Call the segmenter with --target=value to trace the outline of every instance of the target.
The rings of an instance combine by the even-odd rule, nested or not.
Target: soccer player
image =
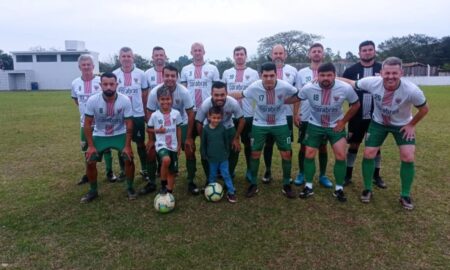
[[[227,189],[227,198],[230,203],[236,203],[237,199],[235,193],[233,182],[229,169],[228,158],[230,152],[229,143],[230,138],[227,131],[222,122],[222,116],[223,114],[222,107],[218,106],[209,107],[208,114],[208,124],[205,125],[202,130],[201,143],[201,149],[202,157],[208,161],[209,165],[209,170],[208,183],[215,183],[218,169],[219,169]]]
[[[133,187],[134,171],[133,155],[131,146],[131,142],[133,130],[132,111],[132,106],[128,97],[116,92],[117,86],[117,78],[115,74],[107,72],[101,76],[101,84],[102,92],[91,96],[87,102],[85,113],[84,131],[88,146],[86,153],[87,166],[86,171],[90,185],[89,192],[80,199],[82,203],[90,202],[98,197],[97,184],[97,173],[96,162],[100,161],[105,150],[112,148],[118,150],[120,154],[124,159],[127,182],[127,189],[128,199],[132,200],[136,199],[136,194]],[[91,130],[95,120],[94,131]]]
[[[252,132],[251,176],[251,183],[248,188],[246,195],[248,197],[252,197],[259,191],[257,185],[257,175],[259,167],[261,152],[268,136],[273,136],[279,150],[282,159],[283,181],[282,193],[289,198],[297,197],[291,187],[290,181],[291,165],[291,135],[288,127],[284,108],[285,100],[297,94],[298,90],[293,86],[287,82],[277,79],[277,69],[275,64],[268,62],[261,65],[261,80],[256,81],[249,86],[244,91],[230,93],[230,95],[236,98],[248,98],[256,103],[255,112],[253,119]]]
[[[353,85],[356,89],[368,91],[372,94],[374,105],[374,109],[371,122],[369,126],[365,140],[364,158],[362,164],[362,170],[364,182],[364,189],[361,196],[361,201],[365,203],[369,203],[373,195],[372,186],[372,180],[375,167],[375,158],[380,148],[388,134],[392,133],[399,149],[401,163],[400,168],[401,189],[400,198],[400,203],[406,210],[412,210],[414,207],[410,194],[411,187],[414,179],[415,170],[414,166],[415,156],[415,128],[418,122],[422,120],[429,110],[424,93],[414,84],[401,78],[403,74],[402,67],[402,61],[396,57],[389,57],[382,64],[381,77],[370,77],[361,79],[357,81],[345,80]],[[413,117],[412,112],[413,105],[418,110]]]
[[[357,93],[361,106],[356,115],[348,122],[348,137],[347,139],[349,146],[347,154],[347,168],[344,186],[351,183],[353,168],[355,162],[359,147],[366,133],[370,123],[373,110],[372,97],[370,93],[366,91],[357,91]],[[352,80],[358,80],[370,76],[379,76],[382,64],[375,61],[375,56],[376,54],[374,41],[364,41],[359,46],[359,51],[360,61],[344,71],[343,77]],[[381,160],[381,154],[379,150],[375,158],[375,169],[373,177],[374,184],[380,188],[386,188],[386,184],[380,176]]]
[[[94,75],[94,65],[92,55],[84,54],[78,58],[78,65],[81,72],[81,77],[77,78],[72,82],[71,93],[72,98],[79,109],[81,129],[80,136],[80,144],[83,152],[87,151],[87,143],[84,134],[84,115],[87,101],[90,96],[95,94],[101,92],[100,82],[100,78]],[[112,170],[112,155],[110,150],[105,150],[104,154],[106,171],[106,177],[109,182],[115,182],[117,179]],[[87,175],[84,175],[78,183],[80,185],[88,182]]]
[[[222,76],[222,81],[226,83],[228,92],[239,91],[245,90],[250,84],[259,79],[258,71],[246,66],[247,52],[245,47],[238,46],[234,48],[233,55],[235,66],[232,68],[225,70]],[[247,168],[246,177],[248,181],[251,176],[250,169],[251,147],[251,130],[253,119],[254,109],[251,101],[247,98],[239,99],[239,103],[243,112],[245,124],[241,136],[241,141],[244,146],[244,151]],[[235,117],[234,122],[235,127],[238,126],[238,122]]]
[[[187,138],[188,134],[192,134],[192,130],[194,127],[194,120],[193,103],[188,91],[183,85],[177,83],[178,77],[178,72],[177,68],[171,65],[168,65],[163,68],[163,84],[158,86],[151,91],[148,97],[147,107],[148,117],[150,117],[154,112],[160,108],[160,105],[158,101],[157,94],[158,89],[163,87],[169,91],[172,97],[172,109],[176,110],[180,113],[182,121],[180,126],[182,134],[181,140],[178,142],[185,151],[186,160],[193,159],[192,155],[195,155],[191,150],[193,141],[192,138]],[[154,141],[150,140],[147,143],[147,149],[149,164],[154,164],[156,159],[156,151]],[[155,190],[156,188],[150,181],[140,192],[141,195],[147,194]],[[149,177],[154,177],[155,170],[149,170]]]
[[[199,107],[206,98],[210,96],[211,86],[214,81],[219,81],[220,77],[218,69],[213,65],[206,63],[204,59],[205,51],[203,44],[196,42],[191,45],[191,54],[193,58],[193,63],[182,68],[181,75],[181,82],[188,90],[194,105],[194,112]],[[199,190],[194,181],[196,170],[195,147],[195,139],[197,136],[196,129],[192,129],[192,134],[187,135],[189,142],[186,146],[185,150],[190,151],[194,154],[189,154],[189,158],[186,162],[187,167],[188,189],[193,195],[199,195]],[[208,169],[208,165],[202,160],[203,168],[206,174]]]
[[[286,51],[283,45],[277,44],[272,48],[271,57],[272,61],[276,66],[276,71],[277,79],[285,81],[292,85],[294,85],[296,81],[297,72],[296,68],[285,63],[287,56]],[[271,167],[272,163],[273,149],[275,138],[269,135],[266,142],[264,149],[264,160],[266,168],[264,175],[262,179],[263,183],[269,183],[272,179]],[[293,136],[293,122],[292,118],[293,112],[292,105],[283,105],[288,127],[290,131],[290,138],[292,142]]]
[[[324,138],[330,141],[335,157],[334,171],[334,175],[336,183],[335,190],[333,194],[339,202],[345,202],[347,199],[344,193],[343,188],[346,164],[345,158],[346,144],[346,138],[345,125],[356,112],[359,108],[360,104],[357,96],[355,92],[349,84],[335,80],[336,75],[335,66],[331,63],[326,63],[319,66],[317,82],[310,83],[306,85],[300,90],[297,98],[301,100],[308,100],[311,110],[308,124],[304,141],[306,148],[304,164],[305,168],[305,177],[306,183],[303,191],[299,194],[300,198],[307,198],[313,195],[313,179],[316,169],[314,158],[317,152],[319,147],[323,142]],[[348,101],[350,107],[348,111],[344,114],[342,109],[344,101]]]
[[[134,65],[134,54],[130,47],[124,47],[120,49],[119,56],[121,67],[112,72],[117,76],[118,82],[118,92],[128,96],[132,104],[133,110],[133,140],[136,144],[141,166],[141,174],[146,181],[149,181],[154,183],[155,179],[150,179],[148,176],[148,166],[146,158],[145,137],[145,110],[148,94],[148,84],[144,72]],[[120,164],[122,172],[120,176],[124,176],[123,171],[123,159],[119,157]]]
[[[245,125],[245,121],[239,103],[233,98],[227,95],[227,91],[226,84],[220,81],[213,83],[211,91],[211,97],[204,100],[201,106],[197,108],[196,118],[197,134],[202,134],[203,124],[208,115],[209,109],[212,107],[220,107],[223,112],[223,116],[220,121],[224,125],[228,139],[229,145],[227,145],[227,150],[229,154],[229,172],[234,178],[235,168],[237,164],[240,147],[240,135]],[[233,120],[233,115],[238,123],[236,130]],[[206,171],[208,178],[210,175],[209,171],[210,165]]]
[[[163,69],[166,64],[166,60],[167,58],[165,52],[163,48],[159,46],[155,46],[153,49],[152,54],[152,59],[153,67],[145,71],[145,76],[146,76],[149,88],[151,90],[161,83],[163,83],[163,74],[162,76]]]
[[[294,122],[297,127],[299,127],[299,137],[298,141],[301,145],[298,156],[299,172],[294,182],[294,184],[299,186],[304,184],[304,167],[305,151],[306,147],[303,143],[304,137],[305,139],[306,130],[310,116],[311,109],[307,100],[303,100],[300,114],[298,114],[298,103],[294,103]],[[299,90],[310,81],[317,80],[318,74],[318,67],[322,64],[324,57],[324,49],[322,44],[318,43],[315,43],[310,46],[308,53],[311,63],[309,67],[306,67],[298,71],[296,86]],[[326,170],[328,159],[326,140],[319,147],[319,183],[328,188],[332,188],[333,184],[326,175]]]
[[[178,171],[178,159],[181,149],[181,128],[182,120],[180,112],[171,108],[173,102],[171,90],[164,86],[162,86],[156,89],[159,105],[159,110],[152,113],[148,123],[149,141],[153,141],[153,145],[155,145],[157,153],[161,163],[161,194],[172,193],[174,188],[175,176]]]

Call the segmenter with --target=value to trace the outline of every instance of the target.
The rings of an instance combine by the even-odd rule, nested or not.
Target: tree
[[[119,57],[116,53],[106,62],[99,62],[99,71],[103,73],[104,72],[111,72],[121,66],[120,64]],[[138,54],[134,53],[134,62],[136,67],[145,71],[151,67],[151,62],[150,60],[145,58]]]
[[[438,45],[439,41],[437,38],[428,36],[423,34],[415,34],[401,37],[393,37],[381,43],[378,47],[379,55],[382,59],[386,58],[390,56],[395,56],[401,58],[405,62],[419,62],[434,65],[438,65],[439,60],[433,55]]]
[[[6,53],[4,53],[1,49],[0,51],[0,70],[12,70],[14,69],[13,64],[13,60],[12,56]]]
[[[345,60],[353,62],[356,62],[360,59],[350,51],[349,51],[346,53]]]
[[[222,75],[225,70],[233,67],[234,65],[234,64],[231,58],[227,57],[225,61],[221,60],[216,60],[210,64],[212,64],[215,65],[218,69],[219,70],[219,74]]]
[[[170,62],[171,65],[175,66],[178,70],[180,72],[183,67],[192,63],[192,59],[185,55],[184,55],[182,56],[181,56],[176,60],[174,62]]]
[[[332,62],[335,56],[335,55],[332,50],[332,49],[327,47],[326,49],[325,47],[325,51],[324,62]]]
[[[286,62],[309,62],[307,55],[309,46],[323,38],[322,36],[313,34],[305,33],[301,31],[291,30],[292,31],[278,33],[272,36],[263,38],[258,41],[259,45],[257,50],[258,58],[262,60],[271,54],[272,47],[277,44],[281,44],[285,47],[287,55]]]

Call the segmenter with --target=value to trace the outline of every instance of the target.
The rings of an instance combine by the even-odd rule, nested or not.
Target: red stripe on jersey
[[[235,83],[236,82],[243,82],[244,73],[245,69],[236,69]]]
[[[171,124],[170,113],[166,114],[163,114],[164,122],[164,126],[170,126]]]
[[[200,89],[195,89],[195,105],[198,109],[201,106],[202,102],[202,90]]]
[[[322,89],[322,105],[330,105],[331,93],[331,89]],[[321,125],[324,127],[328,127],[330,123],[330,115],[328,114],[322,114],[321,117]]]
[[[114,125],[107,124],[106,126],[105,124],[105,134],[108,135],[112,135],[114,132]]]
[[[194,77],[196,79],[201,79],[202,75],[202,69],[203,65],[199,65],[197,66],[196,64],[195,68]]]
[[[107,104],[107,116],[111,116],[110,117],[114,116],[114,101],[110,102],[105,103]]]
[[[156,71],[157,75],[157,84],[159,84],[163,82],[163,80],[162,71]]]
[[[91,94],[92,90],[92,81],[90,80],[88,81],[84,81],[84,94]]]
[[[312,69],[313,75],[313,79],[317,79],[318,77],[318,70],[316,69]]]
[[[389,106],[389,108],[392,104],[393,99],[395,91],[388,91],[386,90],[385,89],[383,98],[382,103],[383,106]],[[383,119],[383,123],[386,125],[389,125],[391,121],[390,117],[391,116],[382,114]]]
[[[124,86],[131,86],[132,84],[132,76],[131,72],[127,73],[124,72]]]
[[[282,81],[283,77],[283,69],[281,68],[277,68],[277,79],[281,79]]]
[[[172,136],[170,135],[165,135],[165,142],[168,147],[171,148],[172,144]]]
[[[272,90],[266,90],[266,104],[269,105],[274,105],[275,103],[275,91],[274,89]],[[275,124],[275,114],[268,114],[267,117],[267,124]]]

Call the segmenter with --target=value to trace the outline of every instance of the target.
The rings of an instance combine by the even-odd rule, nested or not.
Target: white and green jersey
[[[165,129],[165,133],[155,133],[156,140],[155,144],[156,152],[164,148],[173,151],[177,151],[178,144],[177,135],[177,127],[182,124],[181,116],[178,110],[172,110],[168,113],[163,113],[159,110],[155,111],[151,116],[147,124],[148,128],[152,128],[157,129],[164,127]]]
[[[239,91],[245,90],[250,84],[259,79],[258,71],[248,67],[244,69],[240,69],[232,68],[225,70],[222,76],[222,81],[227,84],[227,88],[228,92]],[[253,117],[254,111],[254,107],[251,101],[247,98],[243,98],[238,101],[243,111],[244,117]]]
[[[369,77],[356,81],[356,89],[364,90],[372,94],[374,103],[374,110],[372,118],[374,121],[380,124],[398,126],[403,126],[409,123],[413,117],[411,111],[413,106],[420,107],[426,104],[426,99],[422,91],[414,84],[402,78],[401,79],[399,87],[394,91],[389,91],[384,88],[383,82],[383,78],[379,77]]]
[[[328,127],[332,128],[336,126],[337,121],[341,120],[344,116],[342,107],[345,100],[351,105],[359,101],[358,96],[350,85],[344,82],[335,79],[335,82],[331,89],[322,89],[318,82],[310,83],[306,84],[299,92],[298,96],[302,101],[307,100],[311,107],[311,112],[308,120],[309,124],[321,127]]]
[[[80,124],[82,128],[84,125],[84,120],[86,104],[89,97],[93,95],[102,91],[100,84],[100,77],[96,76],[90,81],[85,81],[80,77],[73,81],[71,87],[71,95],[72,99],[77,100],[78,104],[78,107],[80,115]]]
[[[131,103],[128,97],[118,92],[114,101],[108,102],[103,98],[103,93],[97,93],[89,98],[86,107],[85,115],[94,118],[95,124],[93,134],[95,136],[107,137],[124,134],[126,133],[125,119],[131,118],[133,116]]]
[[[153,89],[158,85],[163,83],[163,76],[162,72],[156,71],[157,70],[153,67],[145,71],[145,76],[147,80],[147,83],[150,89]]]
[[[181,84],[177,84],[176,89],[172,93],[172,108],[176,110],[180,113],[182,120],[183,125],[188,123],[188,118],[185,110],[193,109],[194,105],[193,106],[192,100],[189,94],[187,89]],[[151,91],[148,97],[147,105],[147,109],[153,112],[159,109],[159,103],[157,97],[157,90],[164,85],[159,85]]]
[[[255,112],[253,119],[253,125],[258,126],[273,126],[286,125],[287,123],[283,105],[286,99],[297,94],[298,90],[293,86],[287,82],[278,79],[275,88],[269,91],[265,89],[261,80],[256,81],[250,85],[247,89],[243,91],[243,96],[250,99],[256,103]]]
[[[287,82],[293,86],[296,82],[297,73],[297,69],[290,65],[286,64],[281,68],[277,68],[277,79],[280,79]],[[289,105],[285,104],[284,107],[286,116],[292,116],[293,114],[293,110],[292,105]]]
[[[242,111],[240,106],[238,102],[233,97],[227,96],[224,104],[222,110],[223,113],[221,122],[227,130],[234,127],[233,119],[233,115],[237,119],[243,117]],[[206,124],[205,120],[207,117],[208,112],[211,107],[213,107],[212,98],[208,97],[197,110],[195,120]]]
[[[120,67],[113,72],[117,77],[118,86],[117,91],[129,97],[132,104],[134,117],[142,117],[145,115],[144,110],[142,99],[142,91],[148,89],[148,85],[147,80],[143,71],[135,67],[130,73],[125,73]]]
[[[191,64],[186,66],[182,68],[180,82],[185,83],[190,94],[195,107],[194,110],[201,106],[201,105],[206,98],[210,97],[211,88],[214,81],[220,81],[220,76],[217,67],[208,63],[198,66]]]
[[[296,86],[299,90],[305,85],[315,79],[317,79],[318,74],[317,70],[313,70],[309,67],[305,67],[305,68],[299,70],[297,74],[297,77]],[[303,121],[307,122],[310,116],[311,109],[308,101],[304,100],[301,104],[301,109],[300,113],[301,121]]]

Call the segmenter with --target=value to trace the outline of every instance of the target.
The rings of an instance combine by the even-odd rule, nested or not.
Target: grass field
[[[449,143],[450,87],[423,87],[430,106],[430,113],[418,126],[416,176],[412,194],[416,208],[409,212],[402,209],[398,202],[400,188],[398,151],[391,136],[383,148],[383,162],[382,175],[389,185],[387,190],[375,189],[374,200],[368,205],[360,203],[358,199],[362,189],[360,168],[361,154],[355,166],[354,184],[346,189],[349,201],[344,204],[337,202],[331,195],[331,190],[316,186],[314,198],[289,200],[281,195],[281,172],[278,154],[275,159],[274,172],[276,180],[269,185],[260,185],[260,194],[254,198],[248,199],[243,196],[245,186],[243,157],[239,163],[237,176],[238,204],[232,205],[223,200],[216,204],[206,202],[201,196],[193,197],[186,192],[184,156],[181,160],[181,171],[174,194],[178,202],[175,211],[166,215],[157,214],[152,207],[154,194],[131,202],[126,200],[124,183],[109,184],[99,176],[100,199],[90,204],[80,204],[79,200],[89,187],[75,185],[84,168],[79,147],[79,133],[78,114],[68,92],[32,92],[0,93],[0,150],[0,269],[281,269],[450,269],[450,164]],[[292,176],[296,175],[297,161],[295,153]],[[332,153],[327,174],[332,177]],[[140,188],[144,184],[138,175],[135,182]],[[199,182],[203,183],[204,176],[199,169]],[[115,158],[115,171],[119,167]],[[101,163],[99,173],[104,168]]]

